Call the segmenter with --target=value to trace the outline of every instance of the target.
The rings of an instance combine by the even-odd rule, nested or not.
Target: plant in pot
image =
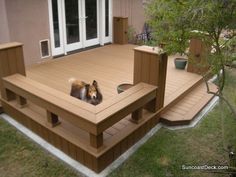
[[[187,3],[178,1],[168,1],[162,0],[157,1],[152,1],[152,3],[147,4],[146,9],[146,13],[148,17],[148,22],[151,27],[153,32],[152,35],[153,40],[157,41],[162,48],[169,54],[179,55],[174,60],[176,68],[180,69],[184,69],[187,63],[187,58],[188,54],[186,49],[189,47],[189,41],[190,37],[189,28],[189,19],[183,15],[178,15],[187,13],[186,9]]]

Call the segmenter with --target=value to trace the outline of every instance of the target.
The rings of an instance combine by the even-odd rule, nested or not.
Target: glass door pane
[[[55,48],[61,47],[60,46],[60,38],[59,23],[58,9],[58,5],[57,0],[52,0],[52,10],[53,26],[54,40],[54,44]]]
[[[93,39],[98,37],[97,26],[97,0],[85,0],[85,7],[86,29],[86,40],[88,40]]]
[[[65,12],[66,28],[67,44],[70,44],[75,43],[80,41],[80,37],[79,22],[79,9],[78,0],[65,0]]]
[[[105,36],[108,37],[109,35],[109,0],[105,0]]]

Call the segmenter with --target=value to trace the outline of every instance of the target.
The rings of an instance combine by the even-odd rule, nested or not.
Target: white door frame
[[[52,4],[52,0],[48,0],[49,17],[50,36],[51,44],[51,48],[52,54],[53,56],[63,54],[65,50],[64,43],[63,44],[64,38],[63,32],[62,30],[63,28],[62,23],[63,25],[63,20],[62,13],[59,12],[62,12],[62,7],[60,1],[62,0],[57,0],[58,9],[57,7],[58,14],[59,36],[58,36],[60,40],[60,46],[58,47],[55,46],[54,26],[53,19]]]
[[[105,21],[105,0],[103,0],[104,7],[102,8],[104,12],[103,23],[104,28],[103,33],[104,39],[104,43],[108,43],[112,42],[113,30],[113,24],[112,26],[113,22],[113,17],[112,19],[113,15],[113,8],[112,10],[113,6],[113,0],[109,0],[109,34],[106,38],[105,29],[105,24],[106,26]]]
[[[81,1],[83,0],[78,0],[78,10],[79,14],[77,15],[79,15],[78,20],[79,18],[78,24],[79,22],[79,37],[80,41],[78,42],[73,43],[69,44],[67,44],[67,37],[66,20],[66,15],[65,4],[65,0],[62,0],[62,7],[63,21],[63,25],[62,23],[63,30],[65,50],[66,53],[72,51],[79,49],[83,47],[83,42],[82,35],[81,30],[82,32],[82,17],[83,19],[82,15],[83,17],[82,7],[82,3]]]
[[[48,0],[49,18],[50,34],[51,46],[52,56],[60,55],[63,54],[67,55],[67,52],[99,44],[103,46],[105,42],[106,43],[112,42],[112,22],[113,20],[112,15],[113,0],[109,0],[109,35],[107,38],[105,35],[105,0],[96,0],[97,2],[97,38],[89,40],[86,40],[86,30],[85,1],[87,0],[78,0],[79,8],[79,19],[80,33],[80,42],[71,44],[67,44],[66,28],[65,7],[65,0],[57,0],[58,10],[59,33],[60,43],[60,47],[55,47],[55,41],[54,43],[55,38],[54,33],[53,19],[52,4],[52,0]]]
[[[83,32],[82,31],[84,38],[83,48],[88,47],[99,44],[99,39],[100,35],[99,37],[100,29],[100,20],[101,22],[100,17],[99,19],[101,9],[100,8],[100,1],[98,0],[96,0],[97,8],[97,38],[92,39],[88,40],[86,38],[86,22],[87,18],[86,16],[86,12],[85,1],[87,0],[82,0],[83,4],[83,15],[84,17]]]

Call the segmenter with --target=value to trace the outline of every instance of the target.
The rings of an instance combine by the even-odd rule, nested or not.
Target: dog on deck
[[[78,80],[74,78],[70,78],[69,81],[69,82],[71,85],[71,90],[70,95],[74,97],[84,101],[93,105],[97,105],[102,102],[103,98],[102,94],[99,88],[98,83],[94,80],[92,84],[88,84],[82,81]]]

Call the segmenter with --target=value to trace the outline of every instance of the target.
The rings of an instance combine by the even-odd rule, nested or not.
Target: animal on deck
[[[83,81],[78,80],[74,78],[70,78],[69,81],[69,82],[71,85],[71,90],[70,95],[74,97],[84,101],[91,104],[96,105],[97,105],[102,102],[103,98],[102,94],[99,88],[97,81],[94,80],[92,84],[88,84]]]

